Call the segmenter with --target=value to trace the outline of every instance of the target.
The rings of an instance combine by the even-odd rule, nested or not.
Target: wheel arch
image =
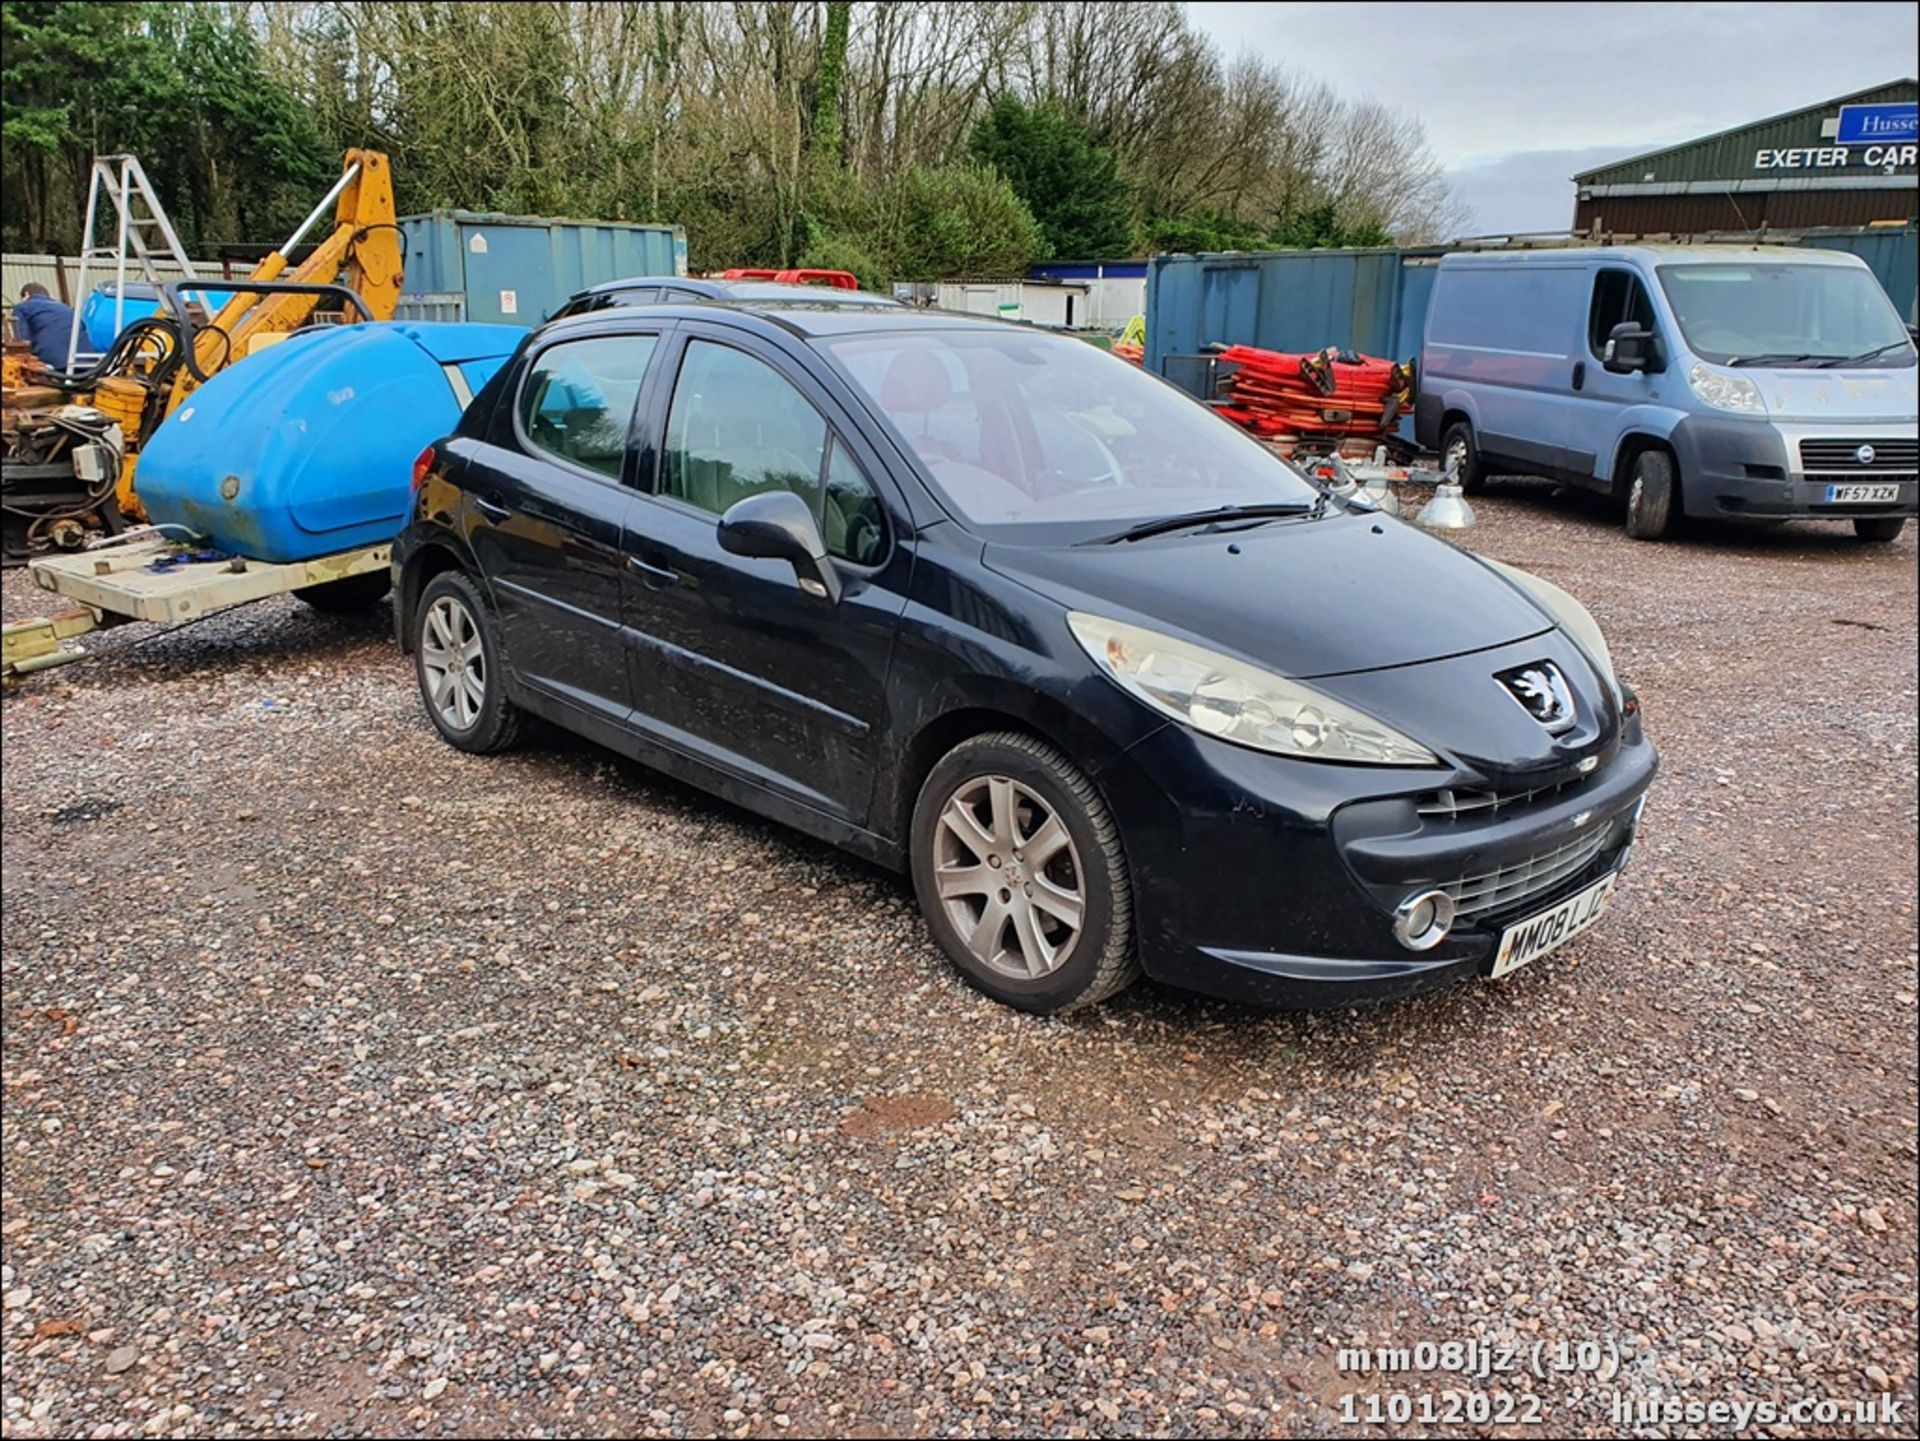
[[[409,553],[403,563],[399,586],[394,596],[397,636],[404,652],[411,653],[413,648],[412,621],[421,595],[434,577],[451,570],[472,574],[472,568],[451,537],[435,536],[420,543]]]
[[[1481,428],[1477,405],[1471,393],[1463,388],[1452,388],[1443,392],[1441,398],[1441,416],[1438,431],[1438,439],[1443,439],[1447,429],[1457,422],[1465,422],[1474,433],[1476,446]]]
[[[975,736],[1004,730],[1028,735],[1057,749],[1100,788],[1100,773],[1121,755],[1121,748],[1062,704],[1043,695],[1006,686],[954,697],[951,703],[928,717],[901,749],[878,808],[892,836],[898,839],[903,860],[910,850],[912,815],[922,785],[937,763],[955,747]]]
[[[1650,431],[1637,429],[1629,431],[1621,437],[1613,453],[1611,471],[1607,476],[1596,477],[1606,481],[1613,499],[1624,502],[1633,466],[1641,455],[1649,451],[1664,452],[1674,464],[1674,502],[1684,511],[1684,479],[1677,452],[1670,438]]]

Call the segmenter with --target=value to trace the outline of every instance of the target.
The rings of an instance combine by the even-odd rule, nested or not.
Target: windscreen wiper
[[[1817,368],[1843,368],[1868,362],[1897,349],[1905,348],[1910,343],[1902,338],[1854,356],[1834,357],[1822,360]]]
[[[1099,538],[1096,543],[1107,544],[1139,540],[1152,536],[1195,527],[1225,528],[1222,522],[1251,521],[1320,514],[1324,512],[1325,500],[1323,496],[1315,501],[1224,506],[1210,510],[1148,520],[1115,534]]]
[[[1740,356],[1729,359],[1726,364],[1731,367],[1789,364],[1829,358],[1807,353],[1797,354],[1769,353],[1747,356]]]

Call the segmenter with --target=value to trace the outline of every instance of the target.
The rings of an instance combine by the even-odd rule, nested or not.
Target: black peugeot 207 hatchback
[[[850,851],[908,871],[933,935],[970,983],[1014,1007],[1054,1013],[1112,996],[1138,974],[1245,1001],[1312,1007],[1388,997],[1470,973],[1505,975],[1596,921],[1628,857],[1657,758],[1592,617],[1563,591],[1333,495],[1177,390],[1080,340],[975,318],[880,308],[700,305],[601,311],[538,329],[416,466],[413,516],[394,553],[397,627],[432,722],[451,745],[479,753],[507,747],[528,712]]]

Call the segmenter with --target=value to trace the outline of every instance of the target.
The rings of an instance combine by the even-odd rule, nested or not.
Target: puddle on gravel
[[[110,799],[89,799],[61,807],[50,814],[50,822],[55,825],[66,825],[86,823],[96,821],[123,808],[124,802]]]
[[[941,1097],[927,1094],[908,1094],[890,1097],[869,1097],[843,1119],[840,1129],[843,1135],[863,1139],[940,1125],[953,1118],[956,1113],[951,1102]]]

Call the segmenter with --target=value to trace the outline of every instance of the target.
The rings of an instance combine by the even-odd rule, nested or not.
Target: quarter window
[[[640,387],[658,337],[625,335],[563,342],[544,350],[533,362],[521,392],[520,419],[527,441],[536,449],[617,480],[620,476],[630,421]]]
[[[788,490],[801,496],[813,511],[830,554],[862,565],[875,561],[885,546],[884,514],[877,493],[815,407],[791,383],[763,361],[728,346],[696,339],[688,344],[668,414],[661,491],[719,517],[741,499],[767,491]]]
[[[1589,345],[1594,358],[1603,359],[1606,343],[1615,326],[1630,321],[1651,332],[1655,325],[1654,314],[1645,288],[1633,272],[1620,269],[1602,269],[1595,277],[1589,320]]]
[[[844,445],[836,439],[832,441],[826,473],[822,527],[823,535],[829,554],[862,565],[874,564],[880,557],[885,544],[885,519],[879,498]]]

